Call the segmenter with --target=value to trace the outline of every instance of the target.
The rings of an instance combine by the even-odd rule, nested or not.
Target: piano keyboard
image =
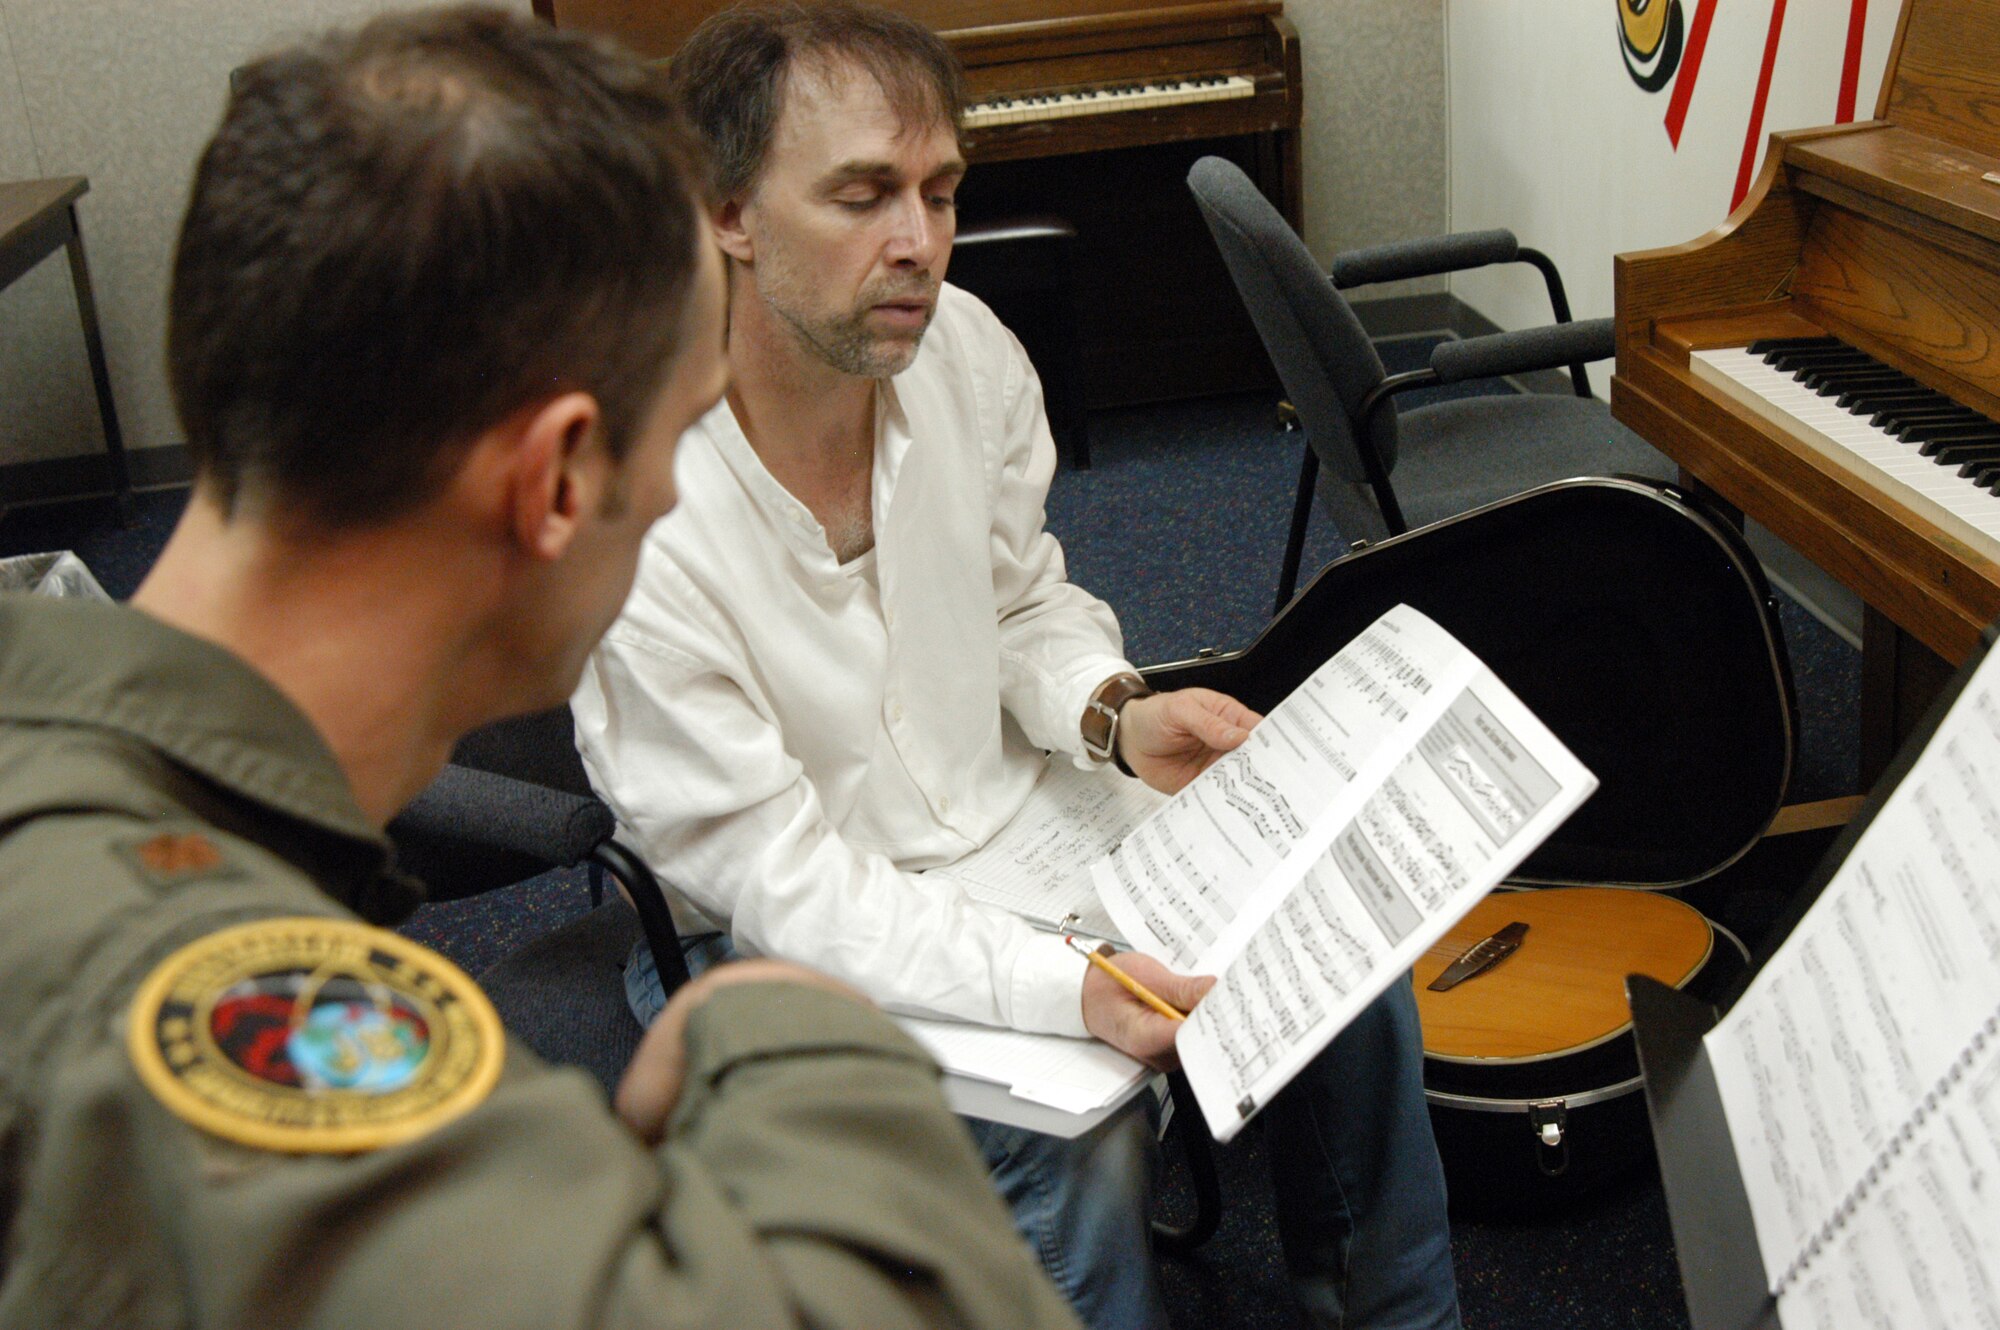
[[[963,120],[964,129],[974,130],[993,126],[1251,97],[1256,93],[1255,81],[1243,76],[1210,76],[1150,84],[1112,86],[1067,93],[996,98],[967,107]]]
[[[2000,559],[2000,425],[1831,337],[1762,340],[1747,347],[1692,352],[1692,374],[1782,427],[1818,443],[1826,453],[1879,484],[1900,501],[1954,531],[1962,541]]]

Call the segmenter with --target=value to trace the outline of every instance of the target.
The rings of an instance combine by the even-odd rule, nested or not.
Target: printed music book
[[[1822,871],[1825,886],[1701,1046],[1737,1164],[1767,1288],[1785,1330],[1853,1325],[1978,1326],[2000,1324],[2000,1057],[2000,657],[1990,651],[1968,675],[1920,749],[1915,739],[1870,802],[1872,810]],[[1663,1164],[1680,1151],[1663,1138]],[[1662,1069],[1685,1080],[1684,1063]]]
[[[1346,1026],[1569,815],[1596,788],[1596,780],[1476,657],[1420,612],[1398,605],[1324,664],[1254,729],[1249,739],[1168,800],[1129,780],[1051,768],[1045,787],[987,850],[942,870],[974,896],[1044,922],[1084,917],[1065,926],[1126,942],[1182,971],[1219,977],[1178,1036],[1180,1057],[1213,1135],[1226,1142]],[[1015,1066],[1016,1092],[1049,1102],[1063,1091]],[[1054,1058],[1071,1040],[1039,1036]],[[946,1068],[980,1076],[978,1070],[946,1060]]]

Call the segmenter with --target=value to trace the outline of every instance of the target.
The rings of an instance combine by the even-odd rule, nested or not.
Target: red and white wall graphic
[[[1615,0],[1619,13],[1619,34],[1628,72],[1642,91],[1657,92],[1670,83],[1672,89],[1663,124],[1671,142],[1677,147],[1694,93],[1719,0],[1696,0],[1692,22],[1684,21],[1682,0]],[[1786,17],[1787,0],[1773,0],[1747,121],[1740,163],[1730,203],[1732,211],[1747,194],[1763,137],[1764,117]],[[1840,63],[1838,92],[1831,123],[1848,123],[1854,120],[1862,51],[1867,29],[1868,0],[1849,0],[1845,45]]]
[[[1771,132],[1871,117],[1900,9],[1889,0],[1446,0],[1451,216],[1453,229],[1505,226],[1558,258],[1580,317],[1612,313],[1611,255],[1690,240],[1720,223],[1751,191]],[[1545,320],[1546,300],[1523,275],[1500,273],[1454,278],[1453,293],[1504,327]]]

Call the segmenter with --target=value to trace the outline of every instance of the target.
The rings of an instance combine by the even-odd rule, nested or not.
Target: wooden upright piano
[[[1907,0],[1873,121],[1776,134],[1753,193],[1720,228],[1685,245],[1616,258],[1617,361],[1611,411],[1674,459],[1688,478],[1753,518],[1857,593],[1865,604],[1862,759],[1864,779],[1873,778],[1947,674],[2000,612],[2000,308],[2000,0]]]
[[[958,194],[965,223],[1029,213],[1059,214],[1078,229],[1075,270],[1086,401],[1093,407],[1189,396],[1275,384],[1266,356],[1188,193],[1185,172],[1204,153],[1229,157],[1245,168],[1297,228],[1301,225],[1301,60],[1295,31],[1282,15],[1282,0],[878,0],[939,30],[965,66],[970,98],[964,135],[973,169]],[[731,0],[533,0],[536,13],[557,25],[610,33],[644,56],[668,59],[697,25]]]

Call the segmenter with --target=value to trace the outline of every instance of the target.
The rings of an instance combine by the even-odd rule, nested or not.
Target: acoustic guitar
[[[1624,979],[1637,972],[1679,988],[1700,971],[1714,948],[1714,932],[1704,915],[1677,899],[1642,890],[1596,887],[1564,887],[1490,893],[1413,966],[1426,1057],[1462,1064],[1512,1064],[1567,1057],[1611,1040],[1631,1029]],[[1455,962],[1493,938],[1516,935],[1517,947],[1441,992],[1429,987]]]

